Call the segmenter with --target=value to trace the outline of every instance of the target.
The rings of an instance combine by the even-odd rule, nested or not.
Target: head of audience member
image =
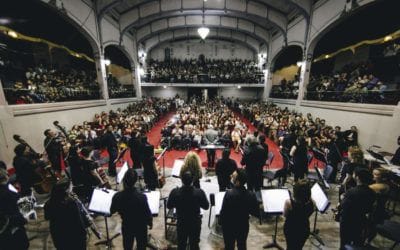
[[[230,155],[230,149],[228,148],[229,149],[224,149],[222,153],[222,159],[229,159]]]
[[[114,129],[112,125],[108,125],[107,128],[107,132],[113,132]]]
[[[371,184],[372,180],[372,176],[371,172],[364,168],[356,168],[354,172],[354,177],[357,183],[357,185],[367,185]]]
[[[237,169],[231,176],[231,180],[232,184],[236,187],[244,187],[244,186],[247,182],[247,175],[244,169]]]
[[[137,173],[134,169],[130,168],[131,169],[128,169],[123,178],[123,185],[124,189],[130,189],[134,187],[137,181],[138,177]]]
[[[302,204],[309,202],[311,199],[311,190],[309,182],[306,180],[298,180],[300,181],[296,182],[293,188],[293,196],[294,200],[300,203],[304,203]]]
[[[4,185],[7,184],[8,180],[8,174],[6,170],[1,168],[0,171],[0,185]]]
[[[181,177],[182,182],[184,186],[188,187],[192,185],[193,181],[193,177],[190,171],[187,171],[183,173]]]
[[[348,154],[348,155],[350,162],[357,164],[364,164],[364,155],[362,151],[359,147],[355,146],[351,147],[349,147]]]

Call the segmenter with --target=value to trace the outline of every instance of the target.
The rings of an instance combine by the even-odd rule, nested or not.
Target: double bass
[[[50,192],[51,190],[57,181],[57,177],[55,175],[52,171],[51,166],[47,163],[49,162],[45,160],[43,156],[45,154],[40,154],[35,151],[29,144],[18,135],[14,134],[16,135],[13,135],[13,139],[19,143],[28,147],[31,155],[30,157],[33,164],[33,165],[37,166],[35,170],[35,171],[40,178],[39,181],[35,182],[33,186],[34,190],[39,194],[51,193]]]

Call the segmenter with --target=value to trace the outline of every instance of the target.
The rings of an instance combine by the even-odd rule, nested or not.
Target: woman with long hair
[[[202,177],[201,162],[199,155],[196,153],[191,151],[186,154],[183,165],[180,172],[180,177],[184,173],[188,171],[192,174],[193,178],[193,186],[197,188],[200,188],[200,184],[199,179],[203,178]]]
[[[284,205],[284,215],[286,219],[284,225],[284,234],[286,239],[287,245],[287,250],[298,249],[302,249],[310,233],[310,229],[309,218],[313,212],[315,206],[311,198],[311,189],[309,183],[305,180],[301,180],[294,184],[293,191],[293,197],[287,200]]]

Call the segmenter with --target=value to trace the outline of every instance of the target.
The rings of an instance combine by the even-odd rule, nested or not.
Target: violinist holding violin
[[[47,129],[43,132],[46,137],[44,141],[44,146],[53,170],[55,171],[56,175],[60,175],[61,173],[61,162],[63,159],[63,148],[64,146],[59,137],[58,137],[56,132],[50,129]]]

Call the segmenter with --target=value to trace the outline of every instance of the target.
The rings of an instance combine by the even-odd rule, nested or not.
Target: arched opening
[[[387,1],[377,1],[344,14],[337,22],[328,27],[329,31],[322,35],[317,42],[312,42],[315,46],[310,78],[305,97],[309,100],[362,103],[389,104],[396,105],[400,99],[400,94],[399,90],[400,84],[400,20],[398,16],[399,2],[394,0]],[[373,18],[377,13],[385,13],[378,18]]]
[[[92,44],[80,31],[48,6],[40,1],[27,1],[17,0],[8,2],[0,9],[0,76],[6,100],[10,104],[22,104],[56,102],[100,99],[100,89],[98,84]],[[51,25],[48,24],[51,19]]]
[[[116,45],[109,45],[105,47],[105,57],[106,65],[107,81],[109,97],[112,98],[128,98],[136,96],[134,85],[134,75],[132,71],[132,67],[130,59],[120,47]]]
[[[298,94],[299,90],[300,78],[301,63],[303,56],[303,50],[300,46],[296,45],[291,45],[286,47],[279,53],[275,57],[272,62],[272,70],[273,74],[272,81],[272,86],[270,96],[272,98],[297,99]]]

